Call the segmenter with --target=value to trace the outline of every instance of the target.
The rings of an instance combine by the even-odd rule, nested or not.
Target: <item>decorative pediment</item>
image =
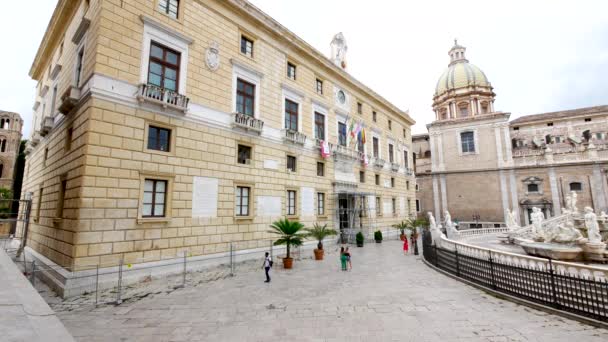
[[[528,177],[521,181],[525,184],[538,184],[542,183],[543,180],[541,178],[533,176],[529,177]]]

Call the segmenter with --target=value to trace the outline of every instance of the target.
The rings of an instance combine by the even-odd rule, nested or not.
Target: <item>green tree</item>
[[[317,223],[315,223],[312,228],[305,229],[307,233],[307,237],[311,237],[318,241],[317,249],[323,250],[322,240],[330,236],[337,235],[337,231],[333,229],[328,229],[326,224],[322,226]]]

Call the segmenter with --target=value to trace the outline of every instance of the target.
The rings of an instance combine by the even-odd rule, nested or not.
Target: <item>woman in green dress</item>
[[[340,258],[342,269],[342,271],[346,271],[347,269],[347,257],[345,253],[344,247],[341,247],[340,254]]]

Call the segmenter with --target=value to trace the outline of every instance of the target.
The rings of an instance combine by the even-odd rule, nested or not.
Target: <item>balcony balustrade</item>
[[[378,167],[379,168],[384,168],[386,161],[380,158],[375,158],[374,161],[374,166]]]
[[[39,131],[41,136],[45,136],[53,129],[54,125],[54,118],[52,117],[46,116],[41,122],[40,129]]]
[[[154,85],[146,84],[140,84],[137,97],[140,102],[149,102],[159,104],[165,108],[170,107],[184,112],[187,112],[190,99],[186,96],[171,90],[165,89]]]
[[[261,120],[249,115],[242,114],[237,112],[233,114],[233,119],[232,126],[256,132],[259,134],[262,132],[264,125],[264,121]]]
[[[304,145],[306,142],[307,136],[300,132],[287,129],[283,129],[284,135],[284,140],[287,141],[291,142],[295,144]]]

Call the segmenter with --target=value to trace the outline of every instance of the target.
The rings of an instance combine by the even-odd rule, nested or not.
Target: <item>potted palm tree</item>
[[[317,247],[314,251],[315,260],[323,260],[324,254],[323,244],[322,242],[327,236],[337,235],[337,231],[333,229],[328,229],[326,224],[322,226],[317,223],[315,223],[312,228],[304,229],[308,232],[307,237],[311,237],[318,241]]]
[[[274,222],[270,227],[272,229],[267,232],[278,236],[278,239],[274,243],[275,246],[280,245],[286,245],[286,256],[283,260],[284,269],[291,269],[293,264],[293,260],[290,255],[290,250],[291,246],[301,246],[306,236],[302,231],[305,225],[297,221],[290,221],[286,218]]]
[[[393,227],[400,230],[400,238],[402,242],[406,237],[405,232],[406,229],[408,229],[408,223],[405,221],[410,221],[408,220],[404,221],[402,221],[399,223],[392,226]]]

